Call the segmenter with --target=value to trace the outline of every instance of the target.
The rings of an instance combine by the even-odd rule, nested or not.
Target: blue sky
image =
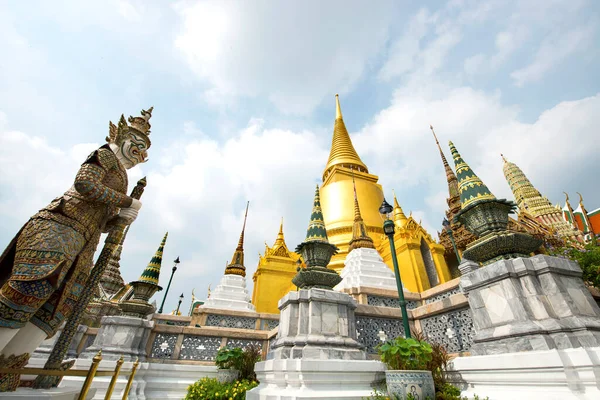
[[[108,123],[153,105],[151,161],[131,172],[131,182],[147,174],[149,183],[139,218],[132,227],[122,256],[122,273],[127,281],[135,280],[152,255],[166,230],[170,231],[161,282],[167,280],[171,260],[179,255],[183,260],[167,304],[174,309],[178,293],[205,295],[208,284],[216,285],[238,239],[245,201],[250,200],[246,253],[249,286],[264,241],[273,243],[281,215],[290,248],[301,242],[310,214],[312,192],[327,160],[334,118],[334,94],[339,92],[345,121],[360,156],[380,179],[388,197],[394,188],[403,208],[417,216],[435,237],[445,208],[446,187],[443,170],[428,125],[433,124],[442,144],[452,139],[463,156],[497,196],[513,198],[502,174],[500,151],[521,167],[536,186],[555,203],[563,202],[562,191],[583,193],[589,211],[600,206],[596,174],[600,145],[594,140],[599,123],[600,85],[598,72],[600,7],[596,1],[486,1],[413,2],[305,1],[301,2],[165,1],[112,0],[100,2],[55,1],[0,2],[0,219],[0,246],[4,246],[30,215],[68,188],[81,161],[105,138]]]

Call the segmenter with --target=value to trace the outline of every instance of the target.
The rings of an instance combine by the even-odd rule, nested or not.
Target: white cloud
[[[568,57],[586,49],[593,43],[592,39],[597,30],[597,19],[586,25],[576,27],[565,33],[561,32],[557,35],[553,35],[543,41],[530,64],[520,69],[513,71],[511,75],[515,82],[516,86],[521,87],[528,83],[540,81],[545,74],[554,68]]]
[[[364,3],[304,1],[301,7],[292,7],[287,2],[234,2],[207,1],[203,2],[180,2],[175,8],[181,19],[181,30],[174,43],[182,53],[193,71],[209,84],[204,97],[211,103],[224,106],[239,96],[255,97],[260,96],[268,98],[283,113],[304,114],[311,112],[324,98],[337,92],[344,93],[352,88],[365,71],[368,63],[383,49],[396,5],[391,1],[378,2],[377,7]]]
[[[501,152],[521,167],[534,183],[551,198],[564,190],[587,190],[590,196],[598,195],[598,190],[590,186],[585,174],[573,176],[573,164],[577,160],[593,160],[600,147],[595,139],[595,128],[600,122],[600,117],[594,110],[600,103],[600,95],[572,102],[563,102],[546,111],[533,123],[521,123],[517,107],[504,105],[499,95],[491,95],[466,87],[455,88],[432,82],[431,87],[421,87],[419,91],[399,88],[391,106],[379,112],[353,139],[355,146],[373,173],[378,174],[385,188],[395,188],[399,200],[425,198],[430,213],[423,217],[426,224],[437,227],[443,216],[441,190],[446,191],[446,179],[439,155],[428,125],[433,124],[447,158],[452,163],[447,143],[452,140],[465,159],[498,197],[513,197],[502,173]],[[565,151],[566,142],[569,149]]]

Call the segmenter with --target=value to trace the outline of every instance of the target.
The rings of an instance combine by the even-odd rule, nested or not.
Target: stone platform
[[[260,386],[247,392],[246,400],[299,400],[303,399],[358,400],[368,398],[373,394],[375,385],[385,381],[385,365],[379,361],[355,360],[315,360],[280,359],[276,360],[269,360],[257,364],[255,369]]]
[[[10,400],[74,400],[78,399],[81,389],[82,388],[71,388],[59,387],[61,388],[42,389],[19,388],[14,392],[0,394],[0,398]],[[85,400],[89,400],[94,398],[96,392],[96,388],[90,388]]]
[[[349,295],[329,290],[313,288],[290,293],[280,300],[279,305],[281,312],[279,331],[264,362],[257,363],[255,368],[260,385],[248,392],[246,398],[250,400],[351,399],[358,400],[370,396],[373,392],[375,385],[384,379],[385,365],[379,361],[366,360],[366,355],[362,345],[357,340],[356,321],[354,311],[357,306],[356,301]]]
[[[537,255],[532,257],[498,261],[478,269],[461,277],[460,286],[468,299],[476,332],[471,353],[476,355],[514,353],[514,352],[600,346],[600,309],[583,282],[581,269],[576,262],[567,259],[542,255]]]
[[[462,395],[471,398],[475,393],[481,398],[488,396],[490,400],[527,400],[531,399],[550,400],[593,400],[600,399],[600,347],[593,348],[578,348],[562,350],[551,350],[464,357],[459,357],[452,361],[452,372],[449,382],[463,389]]]
[[[141,318],[125,316],[109,316],[107,317],[102,317],[101,326],[92,345],[85,350],[80,356],[80,358],[93,358],[99,350],[102,350],[102,357],[106,360],[118,360],[122,355],[125,361],[135,361],[137,358],[140,362],[146,360],[146,346],[150,332],[154,326],[154,322]]]

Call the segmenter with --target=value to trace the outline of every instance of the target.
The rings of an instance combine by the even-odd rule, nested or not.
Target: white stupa
[[[353,227],[353,235],[350,244],[350,251],[345,260],[345,265],[340,274],[343,279],[334,289],[338,291],[351,288],[365,287],[396,290],[397,287],[394,274],[383,261],[383,260],[375,248],[372,239],[368,236],[366,226],[361,216],[356,191],[354,187],[354,211],[355,215]]]
[[[231,263],[226,266],[225,270],[225,274],[217,286],[211,293],[201,308],[210,308],[245,311],[255,311],[255,307],[251,302],[251,298],[246,287],[243,244],[246,221],[248,209],[247,204],[243,227],[237,247],[233,255]]]

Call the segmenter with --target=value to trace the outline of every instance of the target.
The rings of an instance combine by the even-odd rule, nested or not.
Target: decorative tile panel
[[[226,343],[226,347],[231,348],[240,348],[244,350],[252,346],[262,348],[262,341],[260,340],[245,339],[233,338],[228,338],[227,342]]]
[[[279,324],[279,320],[273,320],[263,319],[265,320],[261,320],[261,330],[271,330],[278,326]]]
[[[376,318],[359,316],[357,314],[356,319],[357,332],[358,336],[358,341],[365,345],[365,349],[369,354],[373,354],[377,353],[376,346],[385,341],[400,336],[404,336],[404,331],[401,319]]]
[[[429,304],[438,301],[448,298],[452,295],[459,293],[461,293],[459,286],[456,286],[456,287],[448,291],[438,294],[427,299],[425,299],[425,304]]]
[[[470,307],[422,319],[421,325],[423,332],[430,341],[445,345],[448,351],[452,353],[464,351],[468,351],[471,347],[474,335],[474,330]]]
[[[221,315],[209,314],[206,321],[205,325],[210,326],[245,329],[250,329],[254,330],[256,325],[256,318],[244,317]]]
[[[165,359],[169,359],[172,357],[175,347],[178,335],[177,334],[159,333],[155,336],[150,355],[151,358]]]
[[[221,345],[222,338],[218,337],[201,336],[191,335],[184,335],[180,353],[179,359],[184,360],[209,361],[214,361],[217,352]]]
[[[399,299],[390,297],[379,296],[373,295],[367,295],[367,303],[368,305],[384,307],[400,308]],[[406,303],[407,309],[413,309],[419,306],[418,302],[409,299]]]

